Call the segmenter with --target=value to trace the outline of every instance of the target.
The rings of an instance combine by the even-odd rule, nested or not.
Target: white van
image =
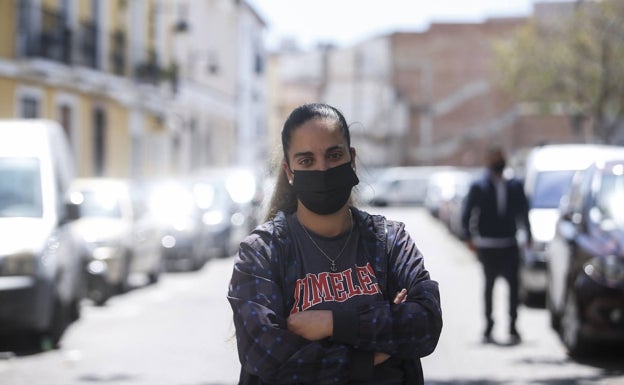
[[[58,123],[46,120],[0,120],[0,333],[26,333],[50,339],[55,346],[69,322],[78,317],[80,302],[84,293],[82,266],[78,244],[68,223],[77,217],[76,212],[68,202],[68,189],[75,173],[73,160],[65,133]]]
[[[533,240],[531,248],[523,247],[521,252],[522,258],[520,273],[521,292],[525,301],[535,302],[535,304],[544,305],[545,293],[547,283],[545,257],[545,249],[554,236],[561,198],[568,192],[574,175],[577,171],[586,169],[593,162],[608,154],[617,153],[624,154],[624,147],[592,144],[557,144],[537,147],[529,152],[526,159],[524,180],[525,192],[529,201],[529,216],[532,232]]]

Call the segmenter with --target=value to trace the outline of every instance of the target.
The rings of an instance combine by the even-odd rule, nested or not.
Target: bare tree
[[[495,48],[502,87],[520,101],[535,103],[546,112],[552,110],[553,106],[560,106],[570,118],[573,128],[579,129],[584,122],[591,124],[595,141],[608,143],[613,142],[616,131],[624,116],[624,43],[624,0],[598,1],[578,1],[564,13],[545,17],[535,16],[509,40],[496,42]]]

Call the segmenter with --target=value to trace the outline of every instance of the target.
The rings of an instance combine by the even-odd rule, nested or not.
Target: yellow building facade
[[[167,127],[164,108],[175,98],[176,71],[170,53],[166,52],[167,44],[156,45],[157,40],[169,39],[168,30],[162,26],[169,25],[167,7],[170,3],[153,0],[8,0],[0,2],[0,119],[45,118],[59,121],[65,129],[73,149],[79,175],[143,178],[171,175],[176,172],[170,148],[171,134]]]

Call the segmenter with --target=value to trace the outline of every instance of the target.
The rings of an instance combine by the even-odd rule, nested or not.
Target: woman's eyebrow
[[[346,147],[345,146],[341,144],[342,145],[336,145],[329,148],[325,151],[326,154],[337,150],[342,150]]]
[[[309,151],[307,151],[303,152],[295,153],[293,156],[293,158],[304,157],[309,157],[314,155],[313,152]]]
[[[293,158],[306,157],[313,157],[314,155],[315,154],[311,151],[302,151],[304,152],[300,152],[293,154]],[[341,144],[339,145],[331,146],[325,150],[325,154],[327,154],[337,150],[342,150],[346,147],[345,146]]]

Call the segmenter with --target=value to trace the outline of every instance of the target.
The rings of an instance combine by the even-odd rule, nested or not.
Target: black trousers
[[[510,327],[515,327],[517,316],[517,311],[519,300],[519,250],[517,246],[503,248],[479,248],[477,251],[478,257],[482,265],[485,278],[484,294],[485,314],[486,321],[488,325],[492,325],[494,321],[492,317],[493,305],[493,289],[497,277],[501,276],[507,281],[509,289],[509,305]]]

